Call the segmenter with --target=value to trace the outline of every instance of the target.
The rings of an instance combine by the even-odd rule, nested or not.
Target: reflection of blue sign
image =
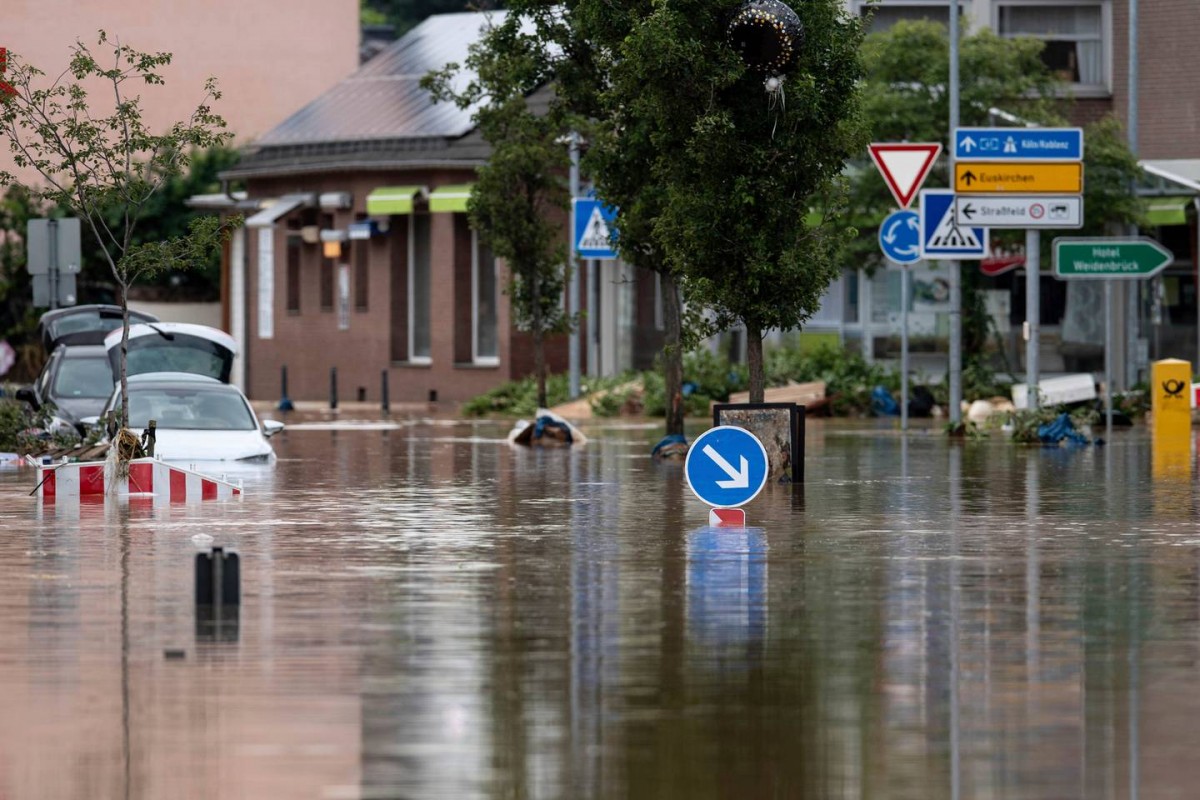
[[[955,158],[976,161],[1078,161],[1083,159],[1083,130],[1078,128],[956,128],[954,138]]]
[[[747,645],[762,645],[765,639],[768,608],[768,545],[764,528],[732,529],[705,527],[689,532],[687,536],[686,615],[688,640],[710,655],[715,647],[732,669],[749,668]]]
[[[747,430],[734,426],[720,426],[709,430],[695,440],[688,452],[685,463],[685,476],[692,491],[704,503],[717,507],[737,507],[749,502],[761,491],[767,480],[768,463],[766,451],[759,439]]]
[[[958,259],[977,260],[985,258],[988,253],[988,230],[981,227],[958,226],[954,212],[954,191],[946,189],[921,190],[919,203],[921,228],[921,258],[940,260]]]
[[[902,210],[891,213],[881,225],[879,231],[879,242],[884,255],[892,261],[901,264],[910,264],[920,260],[920,226],[918,213],[911,210]]]
[[[614,243],[617,231],[615,224],[617,211],[598,200],[585,198],[574,198],[574,232],[573,245],[577,258],[614,259],[618,257]]]

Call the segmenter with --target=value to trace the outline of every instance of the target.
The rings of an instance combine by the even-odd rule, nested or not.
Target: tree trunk
[[[684,435],[685,410],[682,392],[683,372],[682,331],[682,303],[678,285],[673,275],[665,271],[661,276],[663,300],[665,335],[663,361],[666,407],[666,435]]]
[[[127,358],[130,322],[127,298],[128,287],[124,284],[118,284],[118,291],[122,316],[122,333],[119,360],[119,374],[121,397],[120,417],[118,430],[128,427],[129,421],[129,400],[127,376]]]
[[[532,277],[531,294],[533,308],[532,312],[532,325],[534,365],[535,377],[537,388],[537,405],[539,409],[547,407],[546,374],[544,347],[543,320],[542,311],[540,303],[540,281],[536,275]]]
[[[746,322],[747,348],[747,358],[749,374],[749,403],[764,403],[765,387],[765,374],[763,358],[763,337],[761,329],[757,323]]]

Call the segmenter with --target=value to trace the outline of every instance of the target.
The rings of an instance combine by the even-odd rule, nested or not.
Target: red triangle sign
[[[942,148],[941,143],[874,143],[869,146],[870,154],[901,209],[908,208],[927,177]]]

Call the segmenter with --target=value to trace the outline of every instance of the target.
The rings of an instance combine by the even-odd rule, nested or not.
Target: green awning
[[[1187,223],[1187,206],[1193,202],[1193,198],[1186,196],[1179,196],[1175,197],[1155,197],[1147,198],[1147,210],[1146,217],[1149,224],[1156,227],[1176,225],[1183,225]]]
[[[396,187],[381,187],[371,192],[367,198],[367,213],[371,215],[396,215],[409,214],[413,212],[414,199],[424,188],[420,186],[400,186]]]
[[[436,188],[430,195],[429,206],[431,212],[444,212],[465,213],[467,209],[467,204],[472,192],[474,184],[462,184],[458,185],[449,185]]]

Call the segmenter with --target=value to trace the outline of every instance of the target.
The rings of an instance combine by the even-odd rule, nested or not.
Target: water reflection
[[[413,422],[389,430],[290,430],[277,439],[278,465],[246,476],[246,497],[240,502],[183,506],[40,508],[28,497],[29,474],[0,472],[0,582],[0,679],[7,690],[0,745],[0,792],[10,797],[597,797],[1078,798],[1187,796],[1197,779],[1195,716],[1200,709],[1200,551],[1193,457],[1162,474],[1148,437],[1122,430],[1105,449],[1018,448],[999,441],[951,442],[932,430],[901,436],[875,425],[809,424],[805,487],[771,486],[747,509],[752,529],[703,529],[707,510],[686,491],[679,468],[646,459],[657,430],[593,429],[583,451],[527,451],[507,446],[504,425]],[[214,544],[241,554],[243,596],[237,639],[196,637],[192,558]]]

